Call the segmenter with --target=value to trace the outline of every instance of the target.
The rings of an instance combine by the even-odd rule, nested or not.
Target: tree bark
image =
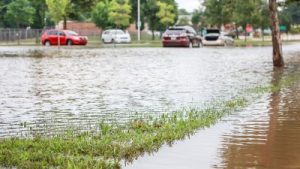
[[[152,40],[155,40],[155,33],[153,27],[152,30]]]
[[[63,29],[66,30],[67,28],[67,17],[65,15],[63,18]]]
[[[283,57],[282,52],[282,44],[280,35],[279,24],[278,14],[276,0],[269,0],[269,5],[270,15],[272,27],[272,34],[273,52],[273,65],[276,67],[283,67],[284,65]]]

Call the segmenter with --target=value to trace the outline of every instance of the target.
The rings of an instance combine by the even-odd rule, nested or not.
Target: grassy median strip
[[[237,110],[246,106],[251,100],[246,97],[238,97],[228,101],[220,102],[209,108],[203,110],[193,109],[187,109],[169,114],[164,114],[158,117],[138,118],[124,124],[107,123],[103,122],[99,124],[99,132],[86,132],[78,134],[71,130],[62,135],[47,137],[39,136],[32,138],[9,138],[0,140],[0,166],[8,168],[28,168],[32,169],[37,168],[88,168],[117,169],[121,167],[121,160],[131,161],[145,153],[149,153],[157,151],[163,144],[172,144],[174,141],[183,139],[195,133],[198,129],[208,127],[215,123],[223,117]],[[269,85],[265,87],[260,87],[255,89],[256,93],[266,93],[284,87],[291,85],[297,80],[299,80],[299,76],[292,77],[283,79],[278,86]]]
[[[63,135],[52,137],[38,137],[31,139],[12,138],[8,139],[2,139],[0,142],[0,164],[5,167],[30,168],[39,168],[48,167],[73,168],[120,168],[120,161],[124,159],[130,161],[146,152],[152,152],[157,150],[165,143],[170,144],[176,140],[182,139],[194,133],[197,129],[210,126],[219,120],[220,118],[234,110],[245,105],[247,101],[243,98],[239,98],[227,102],[223,102],[223,108],[211,108],[199,111],[195,109],[185,110],[171,114],[165,114],[155,118],[143,119],[136,119],[125,125],[111,124],[101,123],[99,127],[101,130],[96,134],[86,132],[78,135],[70,131]]]

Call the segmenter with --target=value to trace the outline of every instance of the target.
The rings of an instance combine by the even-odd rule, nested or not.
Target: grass
[[[247,41],[246,41],[243,39],[237,39],[239,40],[235,40],[234,45],[234,46],[238,47],[253,46],[272,46],[272,41],[270,40],[261,41],[263,40],[257,40],[247,39]],[[290,44],[295,43],[300,41],[298,40],[283,40],[282,43],[285,44]]]
[[[157,151],[164,143],[171,144],[176,140],[182,139],[194,133],[197,129],[209,126],[217,122],[220,118],[234,110],[245,105],[247,100],[239,98],[223,103],[223,108],[209,108],[201,111],[194,109],[176,112],[172,114],[164,114],[156,118],[150,117],[147,119],[134,119],[125,125],[109,124],[103,122],[99,124],[100,131],[97,133],[91,133],[87,132],[79,134],[71,130],[65,134],[51,137],[44,137],[38,136],[31,139],[22,139],[18,138],[2,139],[0,142],[0,164],[5,167],[30,168],[54,168],[58,167],[63,168],[110,168],[114,169],[120,168],[120,161],[123,159],[131,161],[146,152],[150,152]]]
[[[39,168],[87,168],[118,169],[121,167],[120,162],[123,160],[129,162],[146,153],[158,151],[161,146],[165,144],[171,144],[177,140],[181,140],[193,134],[198,130],[214,124],[223,117],[236,111],[248,105],[252,101],[247,97],[237,97],[227,101],[217,102],[214,105],[202,110],[196,108],[186,109],[169,114],[164,114],[157,117],[149,116],[146,118],[136,118],[125,124],[110,123],[103,122],[99,123],[99,132],[87,132],[79,133],[73,130],[53,136],[35,136],[32,138],[9,138],[0,140],[0,163],[2,167],[9,168],[28,168],[32,169]],[[261,86],[248,91],[245,95],[272,92],[291,85],[300,78],[299,74],[290,76],[283,79],[276,85],[271,85]],[[22,125],[27,126],[26,122]]]

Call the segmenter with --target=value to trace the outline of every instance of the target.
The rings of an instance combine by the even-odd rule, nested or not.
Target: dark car
[[[163,35],[163,39],[162,41],[163,47],[200,47],[202,43],[201,37],[200,37],[192,27],[188,26],[174,26],[176,27],[171,27],[167,29]]]
[[[76,45],[86,45],[88,41],[87,37],[78,35],[76,32],[69,30],[48,30],[44,32],[41,37],[41,43],[46,46],[57,45],[69,45],[67,46]]]

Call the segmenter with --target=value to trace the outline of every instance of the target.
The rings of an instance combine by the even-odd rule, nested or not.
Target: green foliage
[[[28,0],[15,0],[13,1],[7,5],[7,10],[5,16],[6,21],[8,22],[11,27],[16,27],[18,28],[22,26],[27,27],[25,26],[30,26],[33,22],[33,16],[35,12],[35,9],[33,8]]]
[[[232,1],[228,0],[205,0],[203,3],[204,7],[205,5],[205,10],[204,12],[205,18],[208,23],[213,26],[217,26],[220,28],[223,23],[227,23],[230,20],[232,20],[232,15],[230,15],[226,12],[228,11],[232,11],[233,8],[232,7],[230,3]]]
[[[295,34],[299,34],[300,32],[300,27],[291,27],[290,32],[290,33]]]
[[[182,8],[178,10],[178,14],[181,15],[190,15],[190,13],[185,9]]]
[[[46,3],[48,7],[49,13],[51,17],[52,20],[56,23],[57,23],[63,19],[63,18],[67,16],[67,8],[70,3],[70,0],[46,0]]]
[[[129,0],[112,0],[110,3],[108,10],[108,19],[111,23],[115,24],[118,28],[124,28],[128,27],[130,23],[130,19],[131,7],[129,4]]]
[[[76,20],[89,20],[87,19],[91,18],[91,11],[95,6],[99,0],[71,0],[67,10],[67,14],[68,18]]]
[[[230,23],[234,23],[238,26],[245,28],[247,24],[251,24],[255,28],[265,28],[269,27],[269,13],[268,4],[263,0],[242,0],[244,1],[238,0],[205,0],[203,4],[205,7],[205,12],[204,12],[207,22],[211,25],[217,25],[219,28],[223,24]]]
[[[159,9],[157,13],[156,12],[156,16],[160,19],[160,23],[164,26],[169,26],[174,24],[175,23],[175,19],[176,15],[173,12],[175,8],[172,4],[164,3],[166,2],[157,1],[157,5]]]
[[[283,11],[283,13],[285,13],[289,18],[290,16],[291,22],[291,24],[295,24],[299,25],[300,23],[300,5],[297,3],[291,3],[285,7]]]
[[[138,20],[137,11],[137,6],[138,8],[137,0],[130,0],[131,8],[132,6],[131,11],[131,21],[129,22],[134,23],[136,23],[136,30],[137,28],[137,21],[138,23],[137,18]],[[146,7],[145,9],[147,1],[145,0],[140,0],[140,6],[141,10],[140,8],[141,22],[141,29],[142,31],[145,27],[146,15],[145,16]]]
[[[92,19],[95,24],[99,27],[105,29],[113,25],[107,18],[108,18],[109,10],[109,5],[110,5],[108,0],[102,0],[97,3],[95,7],[92,11]]]
[[[200,22],[201,16],[201,12],[200,12],[197,10],[195,10],[192,14],[192,19],[191,20],[192,24],[198,26]]]
[[[160,19],[157,15],[160,9],[158,5],[157,4],[157,0],[147,0],[144,8],[145,12],[146,20],[150,29],[151,30],[153,31],[158,30],[163,31],[166,29],[166,25],[163,25],[160,21]],[[163,2],[174,7],[172,11],[173,15],[174,13],[175,15],[174,23],[178,17],[178,13],[177,6],[175,0],[160,0],[160,2]],[[154,35],[154,31],[152,34],[152,38],[154,41],[155,36]]]
[[[46,12],[44,11],[47,11],[46,2],[43,0],[30,0],[33,8],[35,9],[35,13],[33,18],[33,22],[31,27],[34,28],[36,28],[40,29],[44,27],[45,26],[45,22]]]
[[[181,26],[188,25],[190,24],[190,21],[188,17],[181,17],[178,22],[177,25],[183,25]]]

